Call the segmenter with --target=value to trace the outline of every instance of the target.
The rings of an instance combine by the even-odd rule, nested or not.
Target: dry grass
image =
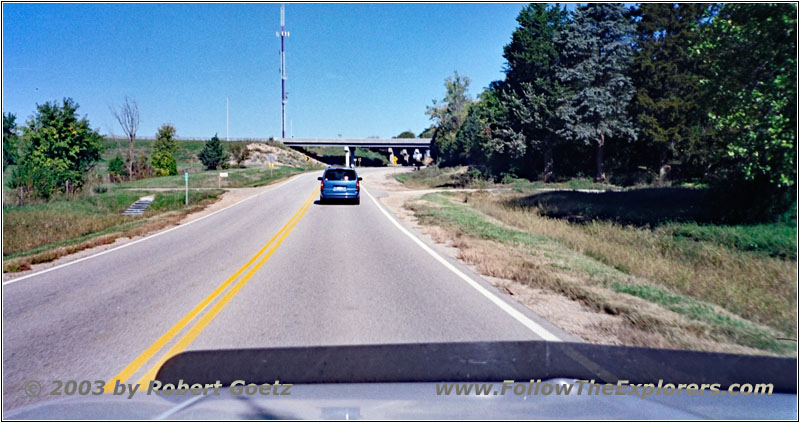
[[[734,308],[720,299],[736,299],[738,307],[759,310],[768,306],[786,316],[796,315],[795,307],[784,300],[775,305],[763,299],[756,301],[741,295],[762,295],[772,299],[780,292],[769,283],[745,284],[736,288],[713,292],[717,288],[706,286],[703,279],[724,280],[733,273],[744,271],[746,261],[737,253],[728,254],[706,246],[691,253],[694,258],[691,262],[649,231],[610,224],[575,225],[564,221],[542,217],[527,210],[507,206],[504,200],[484,193],[470,195],[465,205],[461,194],[457,198],[433,193],[407,205],[424,224],[438,226],[438,239],[451,241],[459,250],[463,260],[474,265],[483,274],[516,282],[523,286],[563,295],[599,315],[615,317],[582,324],[578,332],[593,334],[612,343],[656,347],[668,347],[712,351],[789,354],[795,349],[794,343],[779,340],[786,332],[780,326],[793,327],[793,322],[767,318],[768,324],[753,323],[753,314],[731,313]],[[769,269],[785,278],[787,268],[779,263],[769,261],[749,270],[744,276],[738,275],[735,283],[740,283],[748,277],[765,277],[758,269]],[[791,304],[796,286],[781,287]],[[695,283],[678,283],[693,279]]]
[[[116,191],[81,200],[48,203],[27,207],[4,207],[3,248],[4,255],[3,272],[13,272],[29,270],[31,265],[48,262],[82,250],[112,243],[118,238],[140,236],[176,224],[186,215],[201,210],[218,199],[219,191],[191,192],[189,208],[183,208],[182,193],[165,192],[156,194],[156,199],[143,217],[120,216],[120,212],[141,196],[142,192]]]
[[[578,274],[553,266],[553,262],[546,257],[527,254],[505,244],[461,236],[456,236],[452,243],[460,250],[459,259],[476,266],[483,275],[517,282],[524,287],[538,288],[545,292],[557,293],[575,302],[566,314],[545,316],[558,323],[564,328],[590,342],[606,344],[627,345],[660,348],[672,348],[749,354],[764,353],[756,349],[731,343],[723,337],[715,335],[713,329],[707,324],[689,319],[679,314],[662,308],[655,304],[638,298],[620,294],[602,286],[585,283]],[[517,287],[508,290],[518,296],[521,289]],[[582,318],[575,319],[575,313],[585,312]],[[532,307],[538,312],[542,309],[535,302]]]
[[[133,218],[121,216],[121,212],[145,193],[124,191],[116,191],[75,199],[61,199],[39,204],[28,205],[19,207],[7,205],[3,206],[3,251],[4,259],[21,254],[30,253],[37,248],[49,245],[56,246],[62,242],[87,236],[133,221]]]
[[[788,333],[796,333],[797,310],[796,305],[797,286],[796,262],[734,250],[718,244],[703,242],[682,242],[656,231],[599,221],[577,225],[558,219],[543,217],[532,210],[509,206],[508,196],[498,197],[476,197],[471,204],[478,210],[508,225],[526,232],[542,235],[562,242],[571,249],[600,261],[625,273],[648,279],[680,293],[722,306],[733,312]]]

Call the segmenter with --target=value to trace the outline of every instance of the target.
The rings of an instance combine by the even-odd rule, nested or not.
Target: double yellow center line
[[[154,379],[159,368],[166,360],[187,348],[191,343],[266,262],[287,236],[293,229],[309,208],[318,192],[317,187],[306,200],[303,205],[290,219],[253,257],[190,311],[111,380],[105,385],[105,392],[112,392],[116,382],[124,383],[152,358],[168,343],[199,315],[233,283],[242,273],[247,272],[209,311],[200,317],[191,327],[144,375],[137,383],[144,387],[148,385],[150,381]]]

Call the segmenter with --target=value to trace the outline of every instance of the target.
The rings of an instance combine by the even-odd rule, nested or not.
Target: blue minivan
[[[323,176],[317,178],[321,181],[320,190],[320,204],[329,199],[351,200],[356,204],[360,204],[360,182],[362,178],[358,176],[356,172],[353,168],[334,167],[329,167],[324,171]]]

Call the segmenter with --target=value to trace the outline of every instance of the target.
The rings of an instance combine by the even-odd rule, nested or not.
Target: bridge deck
[[[288,146],[309,147],[327,146],[358,147],[385,148],[389,147],[406,148],[410,147],[415,148],[429,148],[431,143],[431,138],[403,138],[381,139],[374,138],[356,139],[344,139],[340,138],[334,139],[318,139],[278,138],[275,140]]]

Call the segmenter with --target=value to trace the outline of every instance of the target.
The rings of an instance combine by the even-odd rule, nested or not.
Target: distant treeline
[[[530,4],[517,17],[518,25],[504,51],[506,79],[493,82],[473,101],[467,93],[469,79],[457,74],[445,80],[446,97],[426,110],[434,124],[420,136],[433,136],[432,154],[443,165],[472,165],[495,179],[511,176],[548,181],[586,175],[623,185],[691,182],[752,192],[754,201],[770,203],[769,208],[783,208],[795,199],[797,105],[796,4],[733,4],[647,3],[629,8],[617,3],[579,5],[572,13],[557,5]]]

